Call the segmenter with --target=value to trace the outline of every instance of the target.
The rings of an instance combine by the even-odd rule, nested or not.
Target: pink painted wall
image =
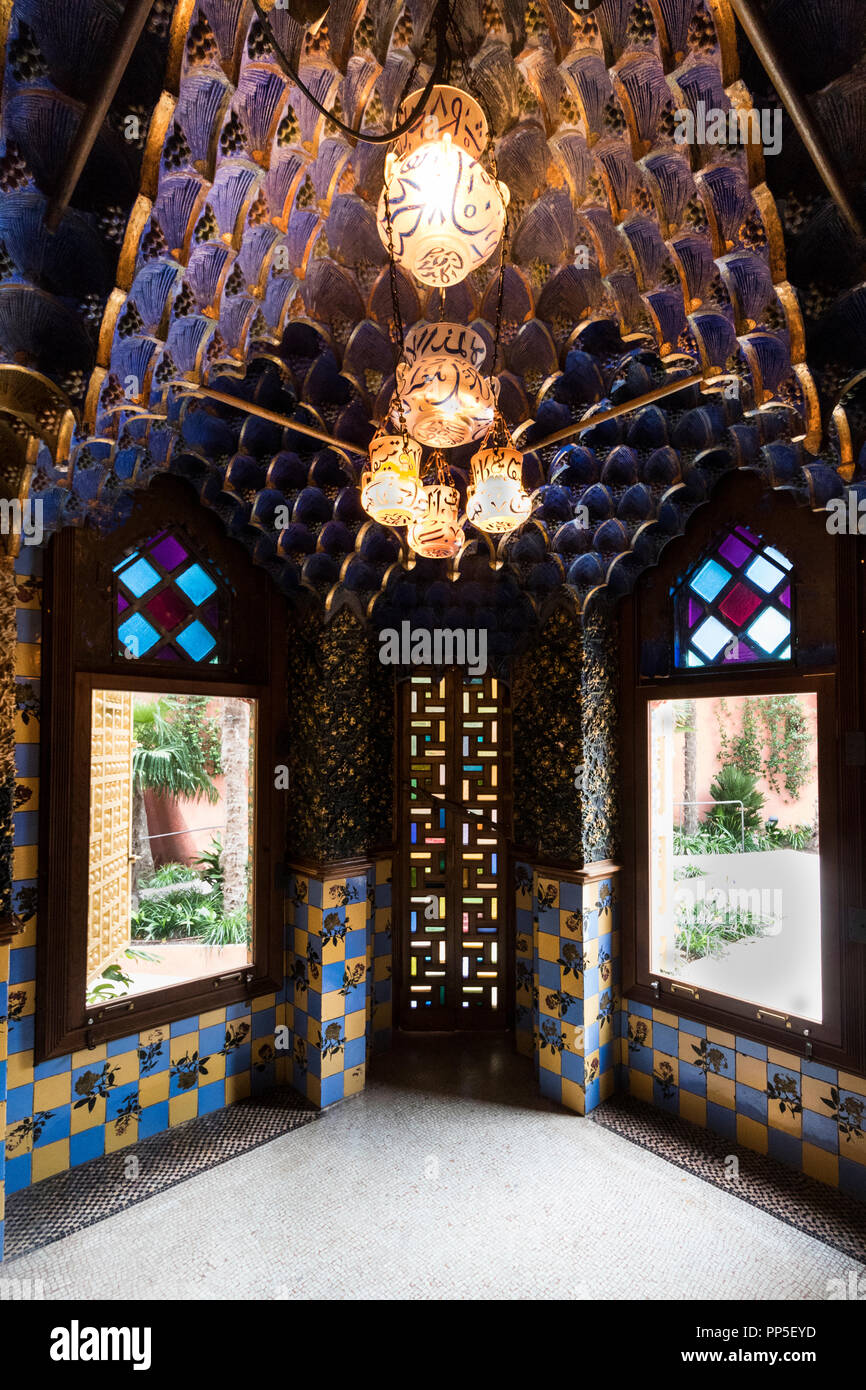
[[[812,774],[794,803],[789,799],[783,785],[781,794],[774,791],[763,776],[758,778],[757,787],[764,797],[763,820],[776,815],[781,826],[813,824],[818,796],[817,763],[817,696],[813,693],[805,693],[799,697],[805,710],[812,743]],[[722,765],[718,757],[720,746],[719,714],[721,701],[715,699],[696,700],[698,756],[697,761],[697,799],[710,801],[710,786]],[[740,733],[743,707],[746,697],[727,697],[727,727],[729,741]],[[678,734],[676,739],[675,768],[677,800],[684,796],[684,776],[683,757],[684,735]],[[711,807],[698,806],[698,820],[703,819]],[[758,735],[760,739],[763,724],[758,720]],[[681,815],[681,809],[674,814]]]

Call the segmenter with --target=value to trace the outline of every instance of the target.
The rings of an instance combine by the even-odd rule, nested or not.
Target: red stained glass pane
[[[759,606],[762,600],[750,589],[744,583],[738,583],[732,591],[720,605],[720,611],[734,626],[743,626]]]
[[[173,588],[167,587],[154,596],[146,605],[146,610],[149,616],[166,632],[171,632],[182,621],[188,617],[190,610],[188,604],[178,591]]]

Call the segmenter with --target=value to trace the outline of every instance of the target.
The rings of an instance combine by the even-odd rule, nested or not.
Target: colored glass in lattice
[[[676,665],[680,670],[791,660],[792,635],[792,564],[780,551],[740,525],[732,530],[684,576],[674,591],[676,635]]]
[[[117,637],[120,651],[124,656],[169,662],[217,663],[220,659],[220,585],[178,536],[166,530],[148,541],[114,567],[116,582]]]

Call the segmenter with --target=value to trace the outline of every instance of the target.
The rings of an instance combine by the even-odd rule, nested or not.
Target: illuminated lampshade
[[[369,445],[369,469],[363,473],[361,483],[361,501],[366,512],[376,521],[389,526],[403,526],[424,511],[424,500],[420,474],[421,447],[413,440],[404,440],[401,435],[393,435],[379,430]]]
[[[486,347],[480,335],[469,328],[456,323],[420,323],[407,334],[404,349],[405,360],[397,365],[397,390],[402,400],[407,429],[414,438],[431,447],[450,448],[470,442],[484,435],[492,422],[498,390],[499,381],[480,374],[479,367],[486,355]]]
[[[466,516],[473,525],[489,533],[500,534],[513,530],[528,518],[531,508],[531,502],[522,485],[522,453],[513,447],[496,446],[479,450],[472,459],[472,481],[468,490]]]
[[[464,92],[451,86],[436,86],[414,125],[398,140],[386,159],[385,182],[388,192],[395,260],[424,284],[442,288],[458,283],[488,259],[501,239],[509,195],[507,185],[492,178],[479,162],[487,145],[487,124],[479,103]],[[377,223],[383,245],[388,246],[384,190],[378,204]],[[399,120],[404,119],[418,99],[417,92],[401,106]]]
[[[446,484],[436,483],[425,488],[426,512],[408,526],[407,537],[408,543],[412,550],[422,557],[434,559],[452,558],[462,549],[464,534],[459,519],[459,494],[456,488]]]

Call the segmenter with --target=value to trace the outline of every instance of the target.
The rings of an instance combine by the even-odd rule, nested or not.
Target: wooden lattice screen
[[[89,893],[87,969],[88,979],[99,973],[130,940],[130,927],[133,718],[133,696],[130,692],[98,689],[93,691],[91,744]]]
[[[503,687],[492,675],[468,679],[454,671],[443,677],[414,675],[402,687],[402,724],[401,1023],[402,1027],[447,1029],[506,1027],[507,1004],[504,908],[504,846],[496,832],[502,823],[505,746]]]

